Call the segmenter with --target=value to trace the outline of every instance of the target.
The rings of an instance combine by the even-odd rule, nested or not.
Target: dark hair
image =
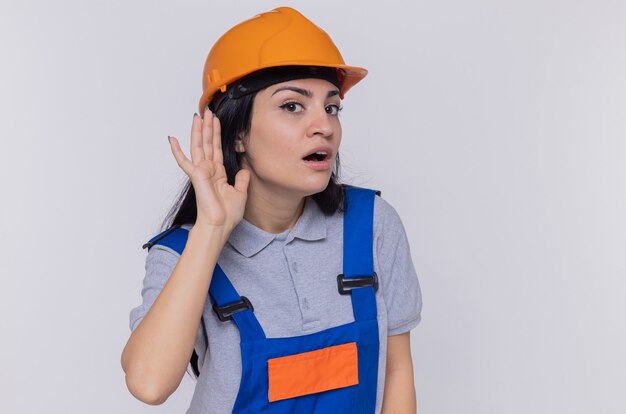
[[[247,136],[251,126],[253,102],[256,92],[236,99],[224,97],[215,111],[215,115],[219,118],[221,124],[222,136],[223,161],[227,176],[228,183],[234,185],[235,175],[240,169],[241,154],[235,151],[235,141],[238,137]],[[195,192],[191,182],[188,177],[177,199],[163,221],[160,232],[176,225],[191,224],[195,223],[197,211]],[[339,156],[337,155],[335,167],[327,187],[321,192],[310,196],[327,216],[339,211],[343,210],[343,185],[338,183],[339,167]],[[195,377],[199,377],[198,356],[194,349],[191,357],[190,364]],[[222,97],[214,97],[213,102],[217,100]]]

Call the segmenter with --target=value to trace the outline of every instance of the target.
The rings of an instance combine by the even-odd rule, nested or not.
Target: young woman
[[[345,65],[341,55],[327,34],[294,9],[282,7],[247,20],[226,32],[213,47],[205,63],[200,115],[193,115],[189,160],[181,150],[177,137],[168,137],[175,160],[189,178],[180,199],[163,225],[166,230],[149,240],[142,304],[130,312],[131,335],[121,357],[129,392],[148,404],[161,404],[176,390],[190,362],[198,381],[188,413],[416,413],[409,331],[420,321],[421,295],[402,222],[393,208],[373,191],[338,184],[338,152],[342,137],[339,115],[344,94],[367,74],[365,69]]]

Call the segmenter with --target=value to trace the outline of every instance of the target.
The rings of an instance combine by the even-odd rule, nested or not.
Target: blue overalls
[[[337,413],[369,414],[375,412],[379,351],[379,341],[375,292],[378,287],[378,279],[373,270],[373,210],[376,191],[357,187],[345,187],[343,274],[337,275],[338,293],[351,295],[354,318],[353,322],[303,336],[276,338],[267,338],[253,311],[252,303],[244,296],[240,296],[220,267],[216,265],[208,293],[217,317],[225,323],[235,323],[240,333],[242,372],[239,390],[232,413],[295,413],[299,414],[316,413],[320,414]],[[143,247],[163,244],[182,254],[188,235],[188,230],[175,226],[150,239]]]

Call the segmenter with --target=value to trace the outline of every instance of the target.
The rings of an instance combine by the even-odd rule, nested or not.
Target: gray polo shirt
[[[303,212],[292,229],[279,234],[265,232],[243,219],[233,230],[217,261],[240,295],[248,297],[254,306],[254,312],[268,338],[299,336],[309,334],[354,321],[350,295],[338,294],[336,278],[342,271],[343,212],[326,217],[312,199],[307,198]],[[374,205],[374,268],[379,278],[379,288],[376,294],[380,344],[376,409],[376,414],[381,411],[385,377],[387,337],[409,331],[419,323],[422,305],[421,292],[410,254],[407,238],[401,221],[395,209],[378,195]],[[221,322],[214,313],[208,295],[194,348],[199,356],[200,374],[187,414],[231,413],[238,392],[242,369],[238,330],[232,321]],[[179,254],[167,247],[156,245],[147,254],[142,293],[143,303],[130,311],[130,329],[135,329],[158,295],[179,259]],[[189,230],[192,225],[183,225]]]

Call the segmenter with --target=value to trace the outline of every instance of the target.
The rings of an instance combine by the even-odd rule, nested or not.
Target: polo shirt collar
[[[239,253],[246,257],[251,257],[259,252],[267,246],[275,239],[285,239],[287,244],[295,238],[312,241],[319,240],[326,238],[327,232],[327,227],[325,214],[321,210],[312,198],[306,197],[303,211],[292,229],[279,234],[275,234],[267,232],[261,229],[244,219],[233,229],[228,241]]]

